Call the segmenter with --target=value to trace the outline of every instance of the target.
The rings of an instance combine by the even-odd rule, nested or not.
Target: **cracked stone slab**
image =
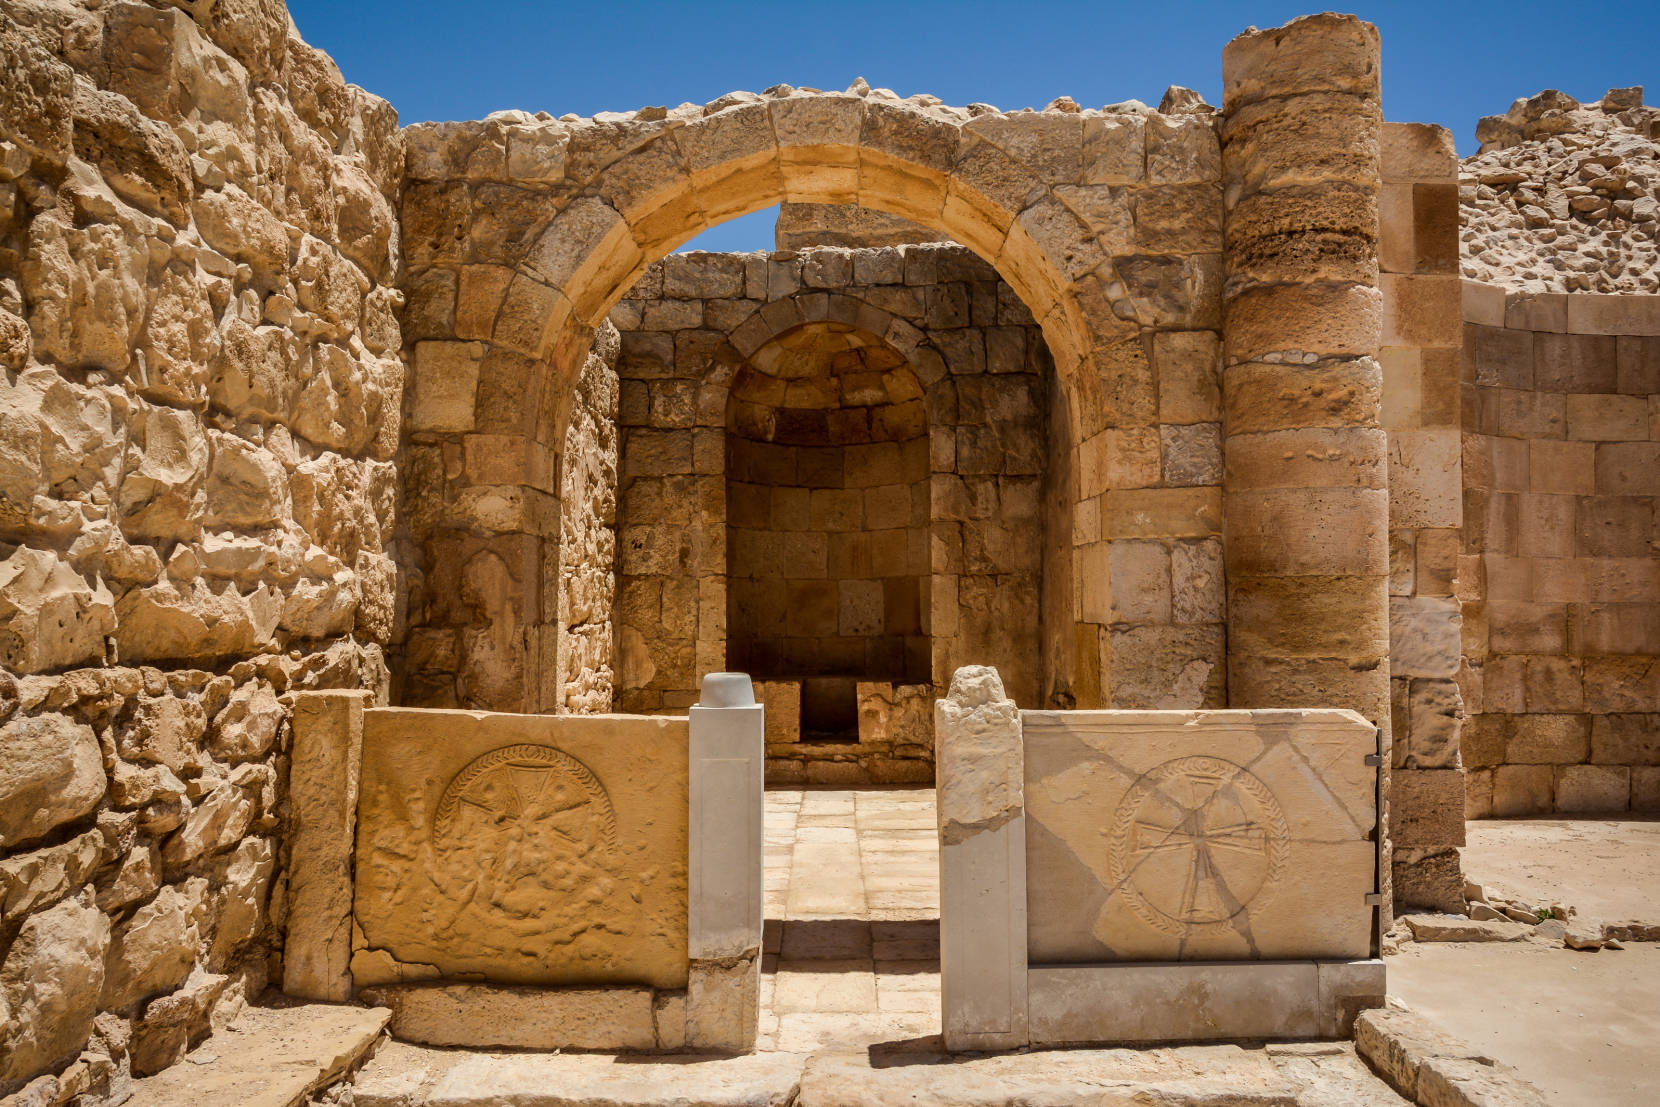
[[[1329,710],[1225,711],[1188,712],[1024,712],[1030,960],[1034,964],[1127,961],[1366,958],[1370,951],[1373,910],[1365,897],[1376,888],[1376,767],[1365,763],[1376,748],[1375,728],[1353,712]]]
[[[885,1054],[875,1051],[815,1054],[807,1063],[796,1107],[888,1107],[893,1104],[926,1102],[933,1107],[1015,1107],[1034,1103],[1052,1107],[1297,1107],[1298,1085],[1280,1073],[1262,1050],[1223,1045],[1136,1050],[1126,1049],[1043,1051],[954,1058],[935,1054]]]
[[[182,1104],[212,1104],[216,1107],[299,1107],[310,1094],[333,1083],[367,1055],[381,1035],[392,1013],[386,1009],[307,1004],[286,1008],[248,1008],[230,1029],[215,1034],[189,1053],[184,1061],[136,1083],[127,1107],[178,1107]]]

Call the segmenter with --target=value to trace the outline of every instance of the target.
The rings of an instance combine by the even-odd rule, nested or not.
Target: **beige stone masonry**
[[[1376,728],[1353,712],[1333,710],[1178,712],[1017,712],[1002,695],[995,669],[959,669],[950,696],[935,705],[941,855],[941,976],[945,1045],[952,1050],[1105,1042],[1345,1036],[1359,1011],[1384,1002],[1384,965],[1373,959],[1378,923],[1380,769]]]
[[[1660,799],[1651,781],[1660,777],[1660,634],[1659,484],[1651,477],[1660,453],[1660,340],[1660,296],[1529,292],[1464,281],[1463,430],[1465,525],[1459,563],[1463,663],[1457,675],[1471,716],[1462,727],[1462,761],[1468,772],[1465,812],[1469,817],[1657,809]]]
[[[340,1002],[352,995],[353,855],[356,840],[365,710],[372,701],[366,692],[312,692],[296,696],[293,717],[294,740],[289,791],[294,812],[289,854],[288,923],[283,991],[297,997]]]
[[[1273,31],[1245,33],[1224,49],[1223,171],[1227,193],[1224,430],[1228,470],[1224,505],[1230,641],[1253,644],[1229,653],[1229,703],[1237,707],[1344,706],[1386,725],[1389,711],[1386,643],[1387,496],[1381,472],[1337,465],[1314,478],[1288,479],[1296,470],[1249,464],[1257,436],[1283,431],[1350,428],[1346,449],[1358,457],[1372,456],[1381,437],[1378,350],[1383,329],[1377,258],[1380,127],[1377,31],[1355,18],[1328,14],[1301,18]],[[1282,396],[1305,396],[1311,388],[1346,402],[1276,408]],[[1325,614],[1334,595],[1345,599],[1342,618]]]

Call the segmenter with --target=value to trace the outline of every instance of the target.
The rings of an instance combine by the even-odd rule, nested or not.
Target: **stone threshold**
[[[136,1081],[126,1107],[180,1107],[191,1104],[216,1107],[301,1107],[312,1094],[335,1083],[364,1061],[380,1040],[391,1014],[387,1009],[317,1004],[302,1004],[280,1008],[247,1008],[231,1027],[213,1035],[187,1054],[185,1059],[155,1075]]]
[[[879,1107],[906,1102],[941,1107],[1012,1107],[1037,1103],[1052,1107],[1321,1107],[1340,1102],[1365,1107],[1401,1107],[1405,1102],[1374,1076],[1345,1042],[1294,1043],[1256,1047],[1227,1044],[1139,1049],[1076,1049],[951,1056],[917,1043],[893,1043],[812,1053],[760,1053],[734,1057],[589,1054],[481,1053],[427,1048],[392,1041],[360,1072],[352,1088],[354,1107],[667,1107],[676,1103],[707,1107]]]

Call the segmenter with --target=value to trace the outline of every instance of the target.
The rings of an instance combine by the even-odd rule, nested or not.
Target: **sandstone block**
[[[294,710],[294,748],[289,785],[293,824],[288,883],[288,935],[285,950],[283,987],[288,993],[313,998],[342,1000],[350,996],[352,871],[350,858],[354,841],[365,693],[311,693],[297,698]]]
[[[1224,108],[1230,112],[1240,105],[1313,90],[1334,89],[1358,96],[1376,95],[1379,41],[1376,27],[1353,16],[1326,13],[1298,18],[1279,28],[1247,31],[1233,39],[1224,50]]]
[[[206,889],[205,879],[193,878],[182,885],[165,885],[153,900],[141,907],[116,930],[107,955],[100,1006],[112,1009],[127,1009],[150,995],[171,990],[184,981],[196,959],[199,944],[198,917]]]
[[[26,853],[14,854],[0,862],[0,919],[9,922],[56,901],[83,885],[101,864],[105,854],[103,833],[92,829],[60,844]]]
[[[540,989],[481,984],[402,984],[365,989],[364,1000],[391,1009],[391,1031],[398,1039],[431,1045],[494,1049],[652,1049],[658,1045],[653,1019],[651,988],[619,987],[580,989]]]
[[[216,250],[238,261],[245,262],[261,273],[274,273],[286,267],[290,250],[287,230],[279,219],[235,184],[227,184],[221,189],[204,192],[193,201],[192,210],[198,228],[204,240]]]
[[[1465,840],[1464,818],[1465,788],[1464,773],[1460,768],[1426,770],[1396,769],[1391,776],[1391,838],[1396,849],[1435,849],[1463,845]]]
[[[1615,812],[1627,810],[1631,805],[1631,769],[1621,766],[1587,765],[1569,765],[1560,770],[1555,787],[1555,810],[1563,812]]]
[[[1493,794],[1493,812],[1494,816],[1533,815],[1548,813],[1554,809],[1553,794],[1553,772],[1549,765],[1501,765],[1494,770]]]

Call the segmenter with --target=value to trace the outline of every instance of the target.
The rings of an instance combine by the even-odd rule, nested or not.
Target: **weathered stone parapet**
[[[1229,702],[1238,706],[1347,706],[1382,724],[1388,719],[1388,497],[1380,413],[1382,374],[1375,359],[1383,327],[1377,260],[1377,203],[1381,118],[1378,96],[1378,40],[1375,28],[1355,18],[1327,14],[1240,36],[1224,50],[1223,178],[1226,202],[1223,409],[1225,471],[1224,536],[1228,578]]]

